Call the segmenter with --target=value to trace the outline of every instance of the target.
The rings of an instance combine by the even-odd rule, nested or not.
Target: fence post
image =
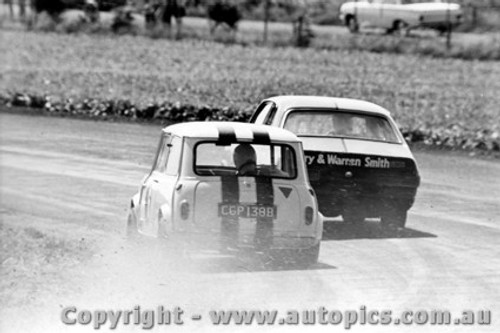
[[[449,0],[447,0],[447,31],[446,42],[446,46],[448,50],[451,48],[451,39],[452,29],[451,18],[450,5]]]
[[[264,37],[263,35],[264,44],[267,44],[268,36],[268,30],[269,16],[270,4],[270,0],[265,0],[264,7]]]
[[[477,8],[473,3],[472,5],[472,21],[474,28],[477,24],[477,16],[478,18]]]

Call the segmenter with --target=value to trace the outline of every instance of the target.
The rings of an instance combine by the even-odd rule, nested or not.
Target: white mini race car
[[[323,217],[319,214],[314,192],[308,182],[301,141],[292,133],[282,129],[243,123],[221,122],[193,122],[167,126],[162,132],[157,154],[151,171],[144,179],[137,194],[131,200],[127,229],[129,234],[139,233],[148,236],[170,238],[188,238],[209,248],[234,253],[244,249],[266,253],[283,252],[291,254],[303,262],[310,264],[317,262],[323,227]]]
[[[380,106],[364,101],[351,99],[310,96],[278,96],[262,101],[250,119],[252,123],[269,125],[283,128],[295,133],[303,142],[310,182],[316,192],[320,211],[323,215],[333,217],[341,215],[346,222],[360,222],[367,218],[381,217],[382,223],[399,227],[405,227],[407,212],[413,204],[420,181],[420,177],[414,157],[389,112]]]

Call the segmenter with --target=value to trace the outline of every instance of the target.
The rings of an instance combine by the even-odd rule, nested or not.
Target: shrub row
[[[108,100],[86,99],[79,101],[68,99],[61,101],[53,101],[50,96],[43,96],[28,94],[15,93],[5,96],[0,96],[0,103],[9,107],[26,107],[40,109],[48,113],[65,115],[86,116],[96,118],[125,118],[141,120],[151,120],[175,122],[202,121],[235,121],[244,122],[248,121],[250,114],[250,110],[238,110],[228,107],[218,107],[189,105],[178,102],[172,103],[168,102],[158,103],[152,103],[145,106],[138,106],[127,100]]]
[[[108,100],[86,99],[82,101],[76,101],[69,99],[62,101],[54,101],[48,96],[15,93],[13,94],[0,96],[0,103],[8,107],[27,107],[42,110],[49,114],[82,116],[99,119],[118,118],[175,123],[179,122],[200,121],[232,121],[245,122],[249,120],[252,110],[240,110],[228,107],[221,107],[201,106],[186,104],[165,102],[161,103],[152,103],[145,106],[139,106],[128,100]],[[428,128],[415,128],[402,126],[401,131],[409,144],[423,144],[427,146],[473,151],[481,151],[491,153],[500,153],[500,133],[487,129],[472,131],[458,124],[451,124],[446,127]]]

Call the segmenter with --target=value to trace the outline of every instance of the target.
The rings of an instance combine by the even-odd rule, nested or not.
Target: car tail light
[[[312,207],[308,206],[305,209],[305,224],[307,225],[311,225],[313,221],[313,212],[314,212]]]
[[[190,209],[189,203],[187,201],[183,201],[180,206],[180,215],[183,220],[185,220],[189,217]]]

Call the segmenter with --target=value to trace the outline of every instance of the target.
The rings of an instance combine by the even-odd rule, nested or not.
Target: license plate
[[[276,206],[266,205],[240,204],[231,204],[219,203],[219,216],[224,217],[230,217],[253,218],[269,218],[276,219],[277,215],[277,210]]]

